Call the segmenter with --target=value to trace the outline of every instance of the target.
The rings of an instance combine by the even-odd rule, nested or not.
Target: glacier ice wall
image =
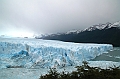
[[[71,43],[59,41],[45,40],[39,39],[32,39],[14,38],[0,38],[0,68],[5,68],[18,67],[35,68],[44,68],[59,67],[70,66],[74,66],[79,65],[82,61],[87,60],[93,59],[97,56],[98,56],[103,53],[107,52],[109,50],[113,49],[113,46],[109,44],[94,44],[76,43]]]

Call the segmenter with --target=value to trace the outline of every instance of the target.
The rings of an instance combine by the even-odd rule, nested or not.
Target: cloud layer
[[[0,32],[1,34],[15,32],[16,30],[20,32],[25,32],[38,33],[48,33],[63,32],[74,29],[83,29],[92,25],[100,23],[113,22],[120,20],[120,0],[0,0]]]

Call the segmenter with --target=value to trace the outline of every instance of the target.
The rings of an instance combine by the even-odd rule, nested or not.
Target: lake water
[[[120,47],[114,47],[114,49],[110,51],[108,52],[110,53],[106,53],[99,55],[101,56],[98,56],[94,59],[91,61],[112,61],[119,62],[120,60]]]

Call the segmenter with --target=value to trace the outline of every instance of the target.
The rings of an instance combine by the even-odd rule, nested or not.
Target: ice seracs
[[[87,60],[85,61],[95,58],[97,56],[98,56],[103,53],[105,53],[109,50],[112,50],[113,48],[113,46],[109,44],[94,44],[76,43],[72,43],[59,41],[45,40],[37,39],[13,38],[0,38],[0,68],[13,67],[18,67],[35,68],[44,68],[59,67],[59,68],[67,66],[75,66],[80,64],[81,62]]]

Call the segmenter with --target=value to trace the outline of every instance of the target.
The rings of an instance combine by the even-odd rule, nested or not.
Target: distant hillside
[[[59,40],[68,42],[83,43],[102,43],[113,44],[113,46],[120,46],[120,21],[112,24],[110,23],[95,25],[94,25],[90,27],[85,29],[86,30],[78,31],[80,30],[72,31],[68,32],[59,34],[53,34],[41,37],[43,39],[55,40]]]

